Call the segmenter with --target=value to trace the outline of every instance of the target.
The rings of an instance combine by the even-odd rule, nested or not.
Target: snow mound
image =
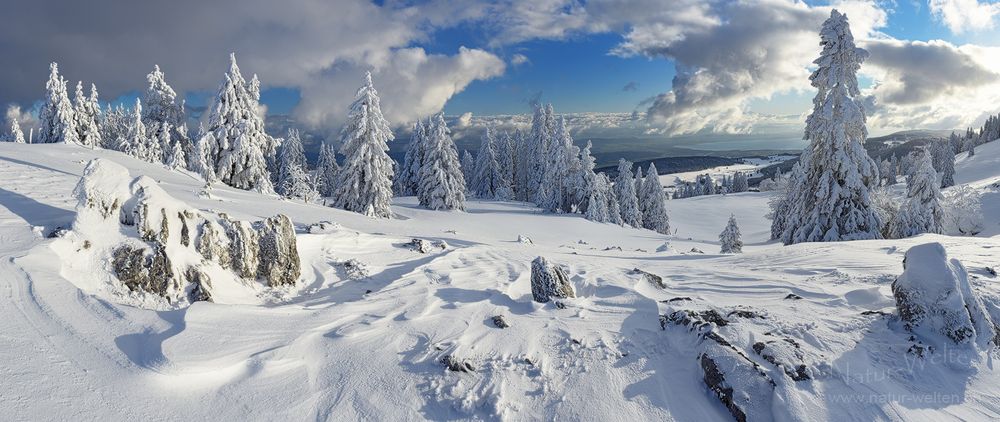
[[[957,259],[949,259],[943,245],[937,242],[914,246],[906,252],[904,260],[904,271],[891,286],[900,316],[910,330],[928,341],[940,340],[942,336],[951,340],[954,344],[984,347],[997,344],[998,328],[971,287],[965,267]]]

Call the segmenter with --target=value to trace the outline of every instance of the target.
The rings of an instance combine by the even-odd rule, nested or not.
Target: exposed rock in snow
[[[343,268],[348,278],[355,280],[360,280],[368,278],[370,276],[370,272],[365,264],[355,259],[349,259],[349,260],[336,264]]]
[[[662,289],[667,287],[663,280],[660,276],[644,271],[638,268],[634,268],[629,274],[636,275],[640,275],[646,281]]]
[[[442,356],[441,363],[445,365],[448,370],[455,372],[463,372],[468,373],[475,372],[475,368],[469,360],[465,359],[461,359],[454,356],[450,354]]]
[[[259,250],[259,266],[257,274],[267,280],[270,286],[294,285],[300,275],[300,261],[296,246],[296,239],[293,225],[288,217],[283,215],[277,215],[261,222],[258,229],[260,233]]]
[[[341,227],[341,225],[337,223],[326,221],[320,221],[320,222],[313,224],[308,227],[308,232],[312,234],[323,234],[332,233]]]
[[[799,344],[791,339],[785,338],[780,340],[769,340],[765,342],[756,342],[752,347],[754,351],[765,360],[773,364],[779,368],[787,375],[795,381],[802,381],[811,379],[810,372],[806,364],[803,363],[804,357]]]
[[[773,420],[771,410],[775,384],[759,365],[753,361],[741,350],[734,346],[715,331],[715,327],[727,325],[716,310],[710,310],[698,312],[690,310],[678,310],[661,317],[661,325],[665,330],[668,323],[687,327],[698,336],[701,342],[697,347],[699,365],[703,373],[703,381],[738,421]]]
[[[522,235],[518,235],[517,243],[528,244],[532,244],[533,242],[529,237]]]
[[[892,283],[892,289],[900,316],[912,332],[926,340],[933,341],[943,336],[959,345],[975,345],[981,348],[997,344],[998,328],[971,287],[966,270],[958,260],[950,259],[941,243],[929,243],[912,247],[906,252],[904,260],[904,272]]]
[[[544,257],[539,256],[532,262],[531,273],[531,287],[533,299],[537,302],[543,303],[548,302],[553,298],[570,298],[575,297],[575,293],[567,275],[563,269],[559,266],[550,264]]]
[[[403,245],[414,251],[421,253],[429,253],[435,249],[446,250],[448,245],[443,241],[433,241],[433,242],[423,239],[414,238],[409,242]]]
[[[495,326],[502,329],[509,328],[510,326],[509,324],[503,315],[497,315],[493,317],[492,316],[492,321]]]
[[[230,269],[239,277],[250,280],[263,279],[271,286],[294,284],[300,275],[300,265],[294,229],[288,217],[279,215],[258,223],[232,220],[225,214],[213,215],[193,209],[168,195],[153,179],[143,176],[132,180],[124,168],[110,161],[94,159],[87,167],[75,191],[78,202],[74,231],[86,245],[96,242],[108,245],[99,252],[111,255],[101,258],[110,260],[113,274],[131,291],[151,293],[166,298],[171,304],[186,299],[190,301],[213,300],[211,274],[218,274],[204,268],[209,263],[220,269]]]
[[[669,242],[664,242],[663,244],[658,247],[657,246],[656,252],[663,253],[676,253],[676,250],[671,246]]]

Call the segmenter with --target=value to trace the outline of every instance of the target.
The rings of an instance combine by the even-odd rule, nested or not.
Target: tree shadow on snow
[[[42,203],[19,193],[0,188],[0,204],[24,220],[30,225],[35,226],[44,226],[48,229],[52,229],[57,226],[68,227],[72,222],[75,216],[74,212]]]

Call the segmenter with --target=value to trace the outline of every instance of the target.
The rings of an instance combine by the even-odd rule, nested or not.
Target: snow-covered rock
[[[534,301],[543,303],[548,302],[553,298],[570,298],[575,297],[575,293],[567,275],[563,269],[556,265],[551,264],[543,257],[539,256],[532,262],[531,271],[531,290]]]
[[[87,167],[75,191],[78,202],[74,231],[85,244],[102,244],[96,253],[111,263],[111,271],[129,291],[152,293],[174,303],[186,299],[190,301],[212,300],[212,271],[206,271],[206,265],[230,270],[240,278],[250,280],[264,279],[271,287],[294,284],[300,275],[300,265],[294,228],[287,216],[279,215],[257,223],[234,220],[225,214],[214,215],[196,210],[170,196],[153,179],[143,176],[132,179],[124,167],[107,160],[93,160]]]
[[[997,344],[998,328],[980,299],[972,289],[965,267],[957,259],[950,259],[941,243],[929,243],[912,247],[906,252],[903,264],[905,270],[891,285],[900,317],[910,330],[924,339],[933,342],[943,337],[958,345],[974,345],[981,348]]]

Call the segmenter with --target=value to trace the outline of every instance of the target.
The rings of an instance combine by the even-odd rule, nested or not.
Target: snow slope
[[[911,239],[783,246],[767,241],[766,192],[708,196],[667,202],[676,237],[589,222],[576,216],[544,214],[524,204],[469,201],[467,213],[435,212],[418,208],[413,198],[396,199],[394,220],[374,220],[355,214],[217,186],[212,199],[198,196],[202,183],[195,177],[112,153],[62,145],[3,144],[0,152],[0,336],[0,402],[10,420],[157,420],[224,419],[411,420],[415,419],[732,420],[729,412],[704,385],[696,357],[697,340],[680,326],[661,330],[659,316],[673,309],[747,309],[765,315],[719,329],[744,351],[757,340],[779,335],[802,344],[813,378],[796,382],[783,375],[780,368],[748,353],[775,381],[773,417],[778,420],[911,420],[917,418],[990,420],[1000,417],[1000,375],[991,367],[992,356],[919,360],[908,354],[909,337],[892,318],[861,312],[894,310],[889,284],[901,271],[902,254],[913,245],[936,241],[967,266],[988,307],[1000,303],[1000,287],[982,268],[998,265],[1000,239],[923,236]],[[129,305],[108,286],[115,281],[72,273],[74,252],[59,240],[40,237],[57,226],[68,227],[74,216],[72,191],[88,160],[104,157],[157,180],[170,195],[199,209],[213,209],[254,220],[285,212],[297,226],[303,274],[296,289],[250,289],[252,300],[147,309]],[[530,300],[529,262],[538,255],[566,266],[578,298],[541,305]],[[737,215],[746,244],[743,255],[718,256],[718,236],[731,212]],[[1000,178],[1000,169],[974,164],[990,155],[984,145],[970,161],[958,164],[958,180]],[[448,242],[448,249],[421,254],[399,246],[414,237]],[[439,361],[446,354],[470,360],[474,373],[448,372]],[[370,276],[355,280],[336,264],[352,258],[366,265]],[[342,225],[326,233],[307,234],[307,225],[326,220]],[[663,277],[662,289],[631,272],[634,267]],[[490,318],[503,314],[512,326],[499,330]],[[517,242],[518,235],[530,236],[532,244]],[[670,250],[656,252],[667,241]]]

